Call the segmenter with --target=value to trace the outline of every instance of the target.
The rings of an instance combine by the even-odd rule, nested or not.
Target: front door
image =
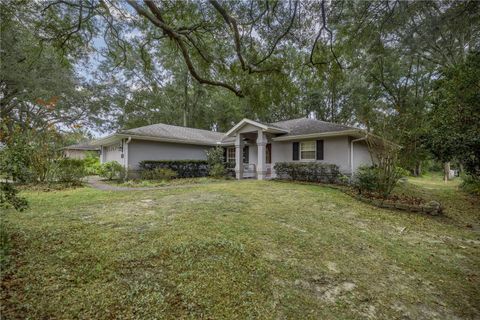
[[[271,173],[271,159],[272,157],[271,152],[272,150],[271,145],[269,142],[266,146],[266,170],[267,175],[270,175]]]

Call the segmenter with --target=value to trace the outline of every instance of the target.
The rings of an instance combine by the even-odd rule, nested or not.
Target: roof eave
[[[275,137],[271,140],[276,141],[285,141],[300,140],[312,138],[330,137],[341,136],[350,136],[361,137],[365,136],[366,132],[364,130],[358,129],[351,129],[353,130],[334,131],[330,132],[316,133],[297,135],[290,135]]]
[[[214,142],[212,141],[188,140],[171,138],[157,137],[150,136],[136,135],[125,133],[117,133],[95,141],[93,144],[99,146],[103,145],[107,145],[122,139],[125,138],[130,138],[136,140],[156,141],[161,142],[179,143],[184,144],[196,145],[213,146],[217,146],[217,141]]]

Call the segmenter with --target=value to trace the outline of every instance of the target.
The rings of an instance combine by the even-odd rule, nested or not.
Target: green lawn
[[[2,313],[5,318],[102,318],[146,319],[151,318],[324,319],[398,318],[405,319],[471,319],[480,317],[480,235],[477,231],[479,204],[455,189],[453,182],[445,187],[429,183],[433,179],[415,179],[403,188],[404,192],[423,192],[430,197],[440,196],[449,200],[446,217],[432,217],[380,209],[359,202],[337,190],[325,187],[275,182],[246,181],[204,184],[187,188],[182,187],[151,191],[126,191],[108,192],[85,188],[64,191],[24,193],[31,202],[31,209],[22,213],[10,211],[2,214],[2,224],[10,239],[10,248],[2,288]]]

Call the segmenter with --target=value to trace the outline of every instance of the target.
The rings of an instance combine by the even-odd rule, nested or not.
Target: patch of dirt
[[[338,273],[341,271],[339,271],[336,263],[329,261],[328,262],[327,260],[326,265],[329,270],[330,271],[334,273]]]
[[[302,279],[298,279],[294,281],[294,286],[302,290],[310,291],[319,299],[331,305],[346,294],[353,291],[356,287],[355,283],[348,281],[341,281],[341,282],[326,276],[315,276],[309,281]]]
[[[356,286],[353,282],[343,282],[338,285],[332,286],[327,286],[326,290],[324,291],[325,287],[316,286],[315,288],[317,292],[321,294],[320,297],[323,301],[324,300],[329,303],[335,303],[335,302],[339,296],[343,295],[346,293],[354,290]]]
[[[296,227],[296,226],[281,222],[280,223],[281,225],[290,229],[304,233],[307,233],[307,231],[303,229]]]

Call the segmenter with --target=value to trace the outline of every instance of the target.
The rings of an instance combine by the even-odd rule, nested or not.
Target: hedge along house
[[[235,164],[236,179],[249,178],[263,179],[275,177],[274,164],[278,162],[317,162],[337,165],[343,174],[350,175],[360,166],[372,164],[372,157],[365,142],[367,136],[366,131],[352,127],[306,118],[292,119],[268,124],[244,118],[226,133],[162,124],[156,124],[128,130],[123,130],[109,136],[97,140],[94,144],[101,147],[100,162],[116,161],[125,166],[128,171],[132,173],[138,170],[140,161],[157,160],[206,160],[206,150],[216,146],[224,147],[225,161]]]

